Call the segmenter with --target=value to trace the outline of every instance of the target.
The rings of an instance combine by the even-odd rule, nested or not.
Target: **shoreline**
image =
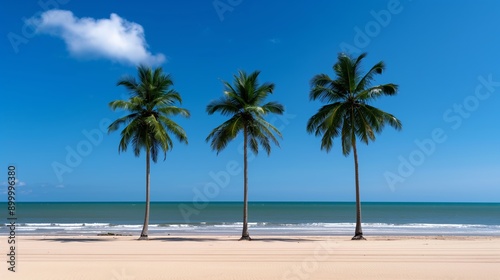
[[[364,231],[364,237],[406,237],[410,238],[443,237],[473,237],[500,238],[500,232],[493,234],[490,232],[444,232],[439,233],[435,232],[419,232],[415,233],[401,232],[376,232]],[[66,237],[79,236],[95,237],[98,236],[139,236],[141,231],[130,231],[104,230],[97,232],[27,232],[17,231],[15,235],[25,237],[60,236]],[[307,236],[324,238],[331,237],[340,237],[349,236],[355,233],[353,229],[340,232],[317,231],[319,232],[309,231],[294,232],[286,231],[262,231],[250,229],[250,236],[269,236],[278,237],[283,236],[298,237]],[[222,236],[233,236],[237,237],[241,235],[241,228],[234,231],[220,231],[216,232],[206,231],[184,231],[168,230],[157,232],[153,231],[149,231],[149,237],[155,237],[181,236],[200,237],[209,236],[213,237]],[[9,232],[0,232],[0,237],[9,235]]]
[[[286,279],[290,280],[321,279],[406,279],[500,279],[500,236],[405,236],[367,235],[367,241],[350,241],[351,236],[268,236],[252,235],[253,241],[238,241],[239,235],[169,235],[150,235],[149,241],[138,241],[138,236],[38,236],[16,235],[17,257],[16,272],[7,271],[7,263],[3,262],[0,272],[0,279],[114,279],[206,279],[210,280],[243,279]],[[6,250],[7,237],[1,236],[2,250]]]
[[[478,241],[483,240],[500,241],[500,236],[446,235],[363,235],[366,239],[358,242],[376,241],[415,240],[435,240],[458,241]],[[130,241],[139,240],[140,234],[124,234],[120,235],[17,235],[16,239],[21,241],[43,241],[48,240],[55,241],[59,240],[94,241]],[[276,241],[284,240],[291,241],[307,241],[311,242],[348,241],[357,242],[351,239],[353,235],[254,235],[250,234],[252,240],[247,242],[257,241],[258,242],[271,240]],[[172,242],[188,240],[201,242],[210,241],[240,241],[241,234],[232,235],[198,234],[177,234],[173,235],[149,235],[149,239],[143,242],[166,241],[172,241]]]
[[[402,224],[368,223],[363,223],[363,233],[372,236],[434,236],[438,235],[449,236],[500,236],[500,225],[468,224],[424,224],[420,223]],[[18,235],[63,235],[67,236],[76,235],[94,235],[111,233],[116,234],[141,234],[142,224],[83,223],[19,223],[15,227]],[[249,229],[252,234],[259,235],[288,236],[302,236],[306,235],[317,236],[347,236],[354,232],[355,224],[349,223],[316,223],[292,224],[249,223]],[[223,235],[239,235],[243,226],[239,223],[222,223],[204,224],[149,224],[149,233],[153,235],[210,235],[214,236]],[[0,236],[8,234],[8,223],[0,229]]]
[[[459,230],[453,229],[443,230],[442,228],[407,230],[401,230],[397,228],[381,230],[365,227],[363,231],[364,235],[369,236],[385,236],[396,237],[400,236],[415,237],[441,236],[486,237],[500,237],[500,226],[496,226],[499,230],[491,228],[487,230]],[[354,226],[340,229],[316,228],[295,230],[291,230],[285,227],[277,229],[255,228],[249,227],[250,235],[261,236],[310,236],[327,237],[331,236],[336,237],[354,235]],[[125,236],[129,235],[136,236],[140,236],[142,225],[137,225],[137,230],[128,230],[109,228],[105,228],[101,230],[91,230],[41,231],[25,231],[19,226],[16,227],[18,236],[91,236],[120,235]],[[236,236],[241,234],[241,225],[232,229],[218,230],[203,229],[197,228],[189,230],[171,228],[153,229],[149,229],[149,236],[168,236],[172,235],[191,236]],[[5,230],[0,232],[0,237],[10,234]],[[8,225],[3,228],[8,230]]]

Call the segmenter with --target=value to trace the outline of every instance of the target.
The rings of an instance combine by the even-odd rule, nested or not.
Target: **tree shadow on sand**
[[[68,237],[70,238],[66,238],[60,237],[62,238],[44,238],[38,239],[38,241],[42,241],[61,242],[67,243],[74,242],[106,242],[118,240],[115,238],[74,238]]]
[[[150,241],[181,242],[187,241],[192,242],[198,242],[221,241],[230,242],[235,241],[239,241],[239,239],[235,237],[220,238],[200,237],[157,237],[159,238],[150,237],[149,239]],[[316,241],[320,241],[316,239],[294,238],[279,238],[281,237],[271,238],[268,237],[264,238],[252,238],[251,242],[293,242]]]
[[[266,237],[268,238],[252,238],[252,241],[263,242],[296,242],[315,241],[319,241],[321,240],[315,239],[297,238],[284,238],[278,237],[272,238]]]
[[[220,238],[206,237],[149,237],[149,241],[177,242],[208,242],[219,241],[230,242],[239,241],[239,239],[235,237]],[[40,241],[61,242],[66,243],[89,242],[104,242],[117,241],[121,239],[113,236],[109,236],[108,238],[99,237],[95,238],[88,237],[88,238],[83,237],[81,238],[72,237],[40,238],[36,240]],[[263,238],[256,237],[258,238],[252,238],[251,242],[309,242],[320,241],[319,239],[299,238],[268,237],[261,237]],[[137,240],[134,237],[131,241]]]
[[[149,237],[149,241],[171,241],[175,242],[190,241],[200,242],[217,241],[229,241],[231,240],[217,238],[201,237],[156,237],[158,238],[153,237]]]

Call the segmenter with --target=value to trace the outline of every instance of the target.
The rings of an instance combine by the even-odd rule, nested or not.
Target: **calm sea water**
[[[500,236],[500,203],[362,203],[363,227],[365,234],[378,235],[491,235]],[[136,202],[129,202],[93,203],[17,203],[17,235],[51,234],[62,235],[93,235],[110,232],[136,235],[140,233],[144,216],[144,203]],[[355,203],[292,202],[254,202],[249,204],[249,221],[251,234],[280,235],[350,235],[354,233]],[[150,235],[157,234],[240,234],[242,217],[242,203],[230,202],[212,202],[205,205],[188,202],[153,202],[151,206],[150,227]],[[7,203],[0,203],[0,216],[7,218]],[[7,227],[0,227],[0,234],[7,234]]]

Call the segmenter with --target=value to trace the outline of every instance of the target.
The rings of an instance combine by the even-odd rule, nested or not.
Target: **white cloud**
[[[270,41],[268,42],[271,42],[273,44],[278,44],[282,41],[278,38],[273,38],[268,40]]]
[[[36,26],[37,33],[49,34],[61,38],[65,41],[69,52],[73,55],[83,57],[101,57],[120,62],[135,65],[142,64],[153,65],[160,64],[165,61],[165,56],[160,53],[154,55],[148,50],[148,46],[145,39],[143,27],[136,23],[127,21],[116,14],[112,13],[109,18],[99,19],[75,17],[71,11],[61,10],[50,10],[43,13],[37,18],[31,18],[29,21]]]

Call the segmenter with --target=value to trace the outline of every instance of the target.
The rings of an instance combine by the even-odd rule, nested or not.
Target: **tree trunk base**
[[[366,240],[366,238],[364,238],[362,234],[360,235],[355,235],[354,238],[353,236],[351,240]]]
[[[251,241],[252,239],[251,240],[250,236],[242,236],[239,240],[239,241],[243,241],[243,240],[247,241]]]
[[[148,240],[148,235],[141,235],[139,239],[137,240]]]

